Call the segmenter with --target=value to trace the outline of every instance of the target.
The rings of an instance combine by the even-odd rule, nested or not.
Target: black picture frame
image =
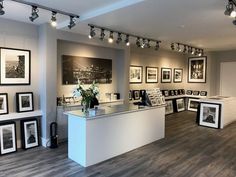
[[[206,75],[207,69],[207,57],[205,56],[201,56],[203,57],[190,57],[188,60],[188,83],[206,83],[206,79],[207,73]]]
[[[140,90],[133,90],[133,99],[135,100],[139,100],[140,98]]]
[[[194,90],[192,93],[192,95],[197,96],[200,94],[200,91],[198,91]]]
[[[143,75],[143,66],[130,65],[129,78],[129,83],[132,84],[137,84],[142,83]]]
[[[186,93],[186,95],[192,95],[193,91],[191,90],[187,90]]]
[[[175,97],[176,96],[180,95],[179,94],[178,90],[174,90]]]
[[[34,103],[33,92],[17,92],[16,95],[16,110],[18,113],[23,112],[27,112],[34,111]]]
[[[183,77],[183,69],[181,68],[174,68],[173,78],[173,82],[176,83],[182,83]]]
[[[32,119],[22,120],[21,121],[21,136],[22,148],[24,149],[28,149],[32,148],[37,147],[39,146],[39,142],[38,121],[36,118],[30,118]]]
[[[200,91],[200,96],[207,96],[207,91]]]
[[[159,69],[158,67],[153,67],[147,66],[146,69],[146,78],[145,76],[146,80],[146,83],[158,83],[158,79]]]
[[[12,48],[0,47],[0,85],[30,85],[31,83],[31,51],[29,50]]]
[[[169,90],[164,90],[162,91],[164,96],[167,97],[169,96]]]
[[[172,69],[170,68],[161,68],[161,83],[171,83],[172,79]]]
[[[14,122],[3,122],[5,123],[0,123],[0,151],[1,155],[12,153],[17,151],[17,147],[16,132],[16,123]]]
[[[8,94],[6,93],[0,93],[0,115],[8,114],[9,113],[8,100]]]
[[[175,96],[175,94],[174,90],[169,90],[169,96]]]
[[[200,102],[200,107],[198,124],[201,126],[203,126],[218,129],[221,127],[221,104],[205,102]]]

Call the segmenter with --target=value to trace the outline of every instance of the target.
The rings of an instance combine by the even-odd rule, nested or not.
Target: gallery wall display
[[[166,115],[174,113],[173,102],[173,100],[166,100],[165,103],[166,101],[165,113]]]
[[[181,83],[182,82],[183,74],[183,69],[178,68],[174,68],[173,82],[174,81],[176,83]]]
[[[130,66],[129,77],[129,82],[132,83],[142,83],[143,71],[143,67],[141,66],[136,66],[132,65]]]
[[[189,98],[188,101],[188,110],[190,111],[197,112],[199,104],[199,99],[195,98]]]
[[[176,99],[177,112],[180,112],[185,110],[185,105],[184,98],[179,98],[181,99]]]
[[[84,84],[92,84],[93,81],[100,84],[108,84],[112,83],[112,60],[110,59],[94,58],[75,56],[63,55],[62,58],[62,81],[63,85],[73,85],[78,84],[78,79]]]
[[[0,85],[30,85],[31,69],[31,54],[30,50],[7,48],[0,47]]]
[[[191,83],[206,83],[206,79],[207,63],[207,57],[192,57],[194,58],[189,58],[188,63],[188,82]]]
[[[146,67],[146,83],[158,83],[158,75],[159,71],[158,67]]]
[[[220,128],[221,114],[221,105],[219,104],[209,103],[205,103],[201,102],[200,105],[199,123],[199,125],[204,126],[210,127],[213,128]]]
[[[6,93],[0,93],[0,115],[7,114],[8,114],[9,110],[8,112],[8,94]]]
[[[164,83],[171,83],[172,69],[170,68],[161,68],[161,82]]]
[[[27,149],[39,146],[39,141],[38,124],[37,119],[30,119],[28,120],[22,120],[21,123],[21,128],[22,144],[22,148]]]
[[[17,93],[16,94],[16,111],[19,112],[25,112],[34,111],[33,97],[33,93],[31,92],[19,92]]]
[[[8,123],[4,123],[0,124],[0,144],[1,154],[5,154],[9,153],[14,152],[17,150],[16,139],[16,124],[14,122],[10,122]]]

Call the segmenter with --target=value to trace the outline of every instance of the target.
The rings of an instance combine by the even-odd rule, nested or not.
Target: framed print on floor
[[[194,58],[189,58],[188,63],[188,82],[191,83],[206,83],[206,79],[207,63],[207,57],[192,57]]]
[[[0,115],[4,114],[8,114],[8,94],[6,93],[0,93]]]
[[[131,65],[130,67],[129,80],[130,83],[142,83],[142,76],[143,78],[142,72],[142,68],[144,67],[140,66],[135,66]]]
[[[175,83],[181,83],[182,82],[183,74],[183,69],[175,68],[174,69],[174,76],[173,74],[174,79],[173,79]]]
[[[180,99],[176,99],[177,112],[180,112],[185,110],[185,108],[184,99],[182,98]]]
[[[171,83],[171,73],[172,69],[170,68],[161,68],[161,82],[164,83]]]
[[[173,113],[174,113],[173,102],[173,100],[166,100],[165,103],[166,103],[165,112],[166,115]]]
[[[6,48],[1,47],[0,50],[0,85],[30,85],[31,59],[31,54],[30,50]]]
[[[146,83],[158,83],[158,67],[146,67]]]
[[[199,125],[205,126],[213,128],[220,128],[221,114],[221,106],[220,104],[210,103],[205,103],[201,102],[200,105],[200,110],[199,121]]]
[[[16,127],[14,122],[10,122],[8,123],[0,124],[0,140],[1,154],[5,154],[9,153],[14,152],[17,150],[16,141]]]
[[[31,92],[18,92],[20,93],[16,93],[16,108],[17,112],[25,112],[34,111],[33,97],[33,93]]]
[[[139,100],[140,98],[140,90],[133,90],[133,96],[134,100]]]
[[[22,120],[21,123],[21,131],[22,147],[25,149],[27,149],[39,146],[39,142],[38,139],[39,135],[38,130],[38,124],[37,119],[31,119],[27,120]]]
[[[199,105],[199,101],[198,100],[200,99],[193,98],[189,98],[188,101],[188,110],[191,111],[197,112],[198,107]]]

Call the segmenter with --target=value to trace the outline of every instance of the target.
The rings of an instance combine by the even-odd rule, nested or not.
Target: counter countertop
[[[222,103],[226,101],[228,101],[235,100],[236,98],[236,97],[224,96],[212,96],[204,99],[200,99],[199,102],[207,102],[212,103],[210,102],[215,103]]]
[[[113,115],[117,115],[134,112],[142,111],[159,108],[165,107],[165,105],[151,107],[149,106],[143,106],[141,107],[136,105],[130,104],[126,105],[121,105],[107,106],[101,107],[96,111],[95,109],[91,109],[89,113],[86,114],[80,110],[70,111],[63,113],[67,115],[72,115],[77,116],[80,118],[86,118],[86,120],[90,120],[94,119],[101,118]]]

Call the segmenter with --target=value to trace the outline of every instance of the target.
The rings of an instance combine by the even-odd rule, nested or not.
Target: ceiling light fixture
[[[228,4],[226,5],[226,9],[224,13],[226,16],[229,16],[233,18],[236,18],[236,11],[234,10],[236,7],[236,0],[228,0]],[[233,24],[236,25],[236,19],[234,19]]]
[[[126,39],[125,40],[126,46],[130,46],[129,37],[129,35],[126,35]]]
[[[140,38],[138,36],[136,40],[136,45],[137,47],[141,47],[141,45]]]
[[[106,30],[102,29],[101,28],[100,40],[104,40],[105,36],[105,32],[104,31]]]
[[[142,39],[141,48],[145,48],[146,46],[146,39]]]
[[[171,43],[171,49],[174,50],[175,50],[175,46],[174,43]]]
[[[91,39],[96,35],[95,31],[94,26],[90,26],[90,34],[88,35],[89,39]],[[103,38],[104,38],[104,37],[103,36]]]
[[[69,29],[73,28],[76,24],[76,18],[74,16],[70,16],[70,21],[68,27]]]
[[[31,15],[29,18],[31,22],[32,22],[39,17],[38,13],[39,11],[37,7],[38,6],[32,6],[32,10]]]
[[[113,43],[113,31],[110,31],[110,34],[108,40],[109,43]]]
[[[117,37],[116,43],[119,44],[121,41],[122,43],[122,35],[123,34],[119,33],[118,32]]]
[[[56,16],[57,12],[53,11],[52,11],[51,24],[54,28],[55,27],[57,26],[57,21]]]
[[[159,42],[157,40],[156,43],[155,49],[156,51],[159,50],[160,46],[159,47]]]
[[[203,49],[198,48],[190,46],[185,44],[179,43],[171,43],[171,48],[174,52],[175,51],[181,52],[185,54],[190,54],[195,55],[202,56],[204,52]]]
[[[179,43],[177,43],[177,51],[180,52],[182,51]]]
[[[4,8],[3,3],[4,0],[0,0],[0,15],[4,15],[5,13],[6,12],[2,9]]]

